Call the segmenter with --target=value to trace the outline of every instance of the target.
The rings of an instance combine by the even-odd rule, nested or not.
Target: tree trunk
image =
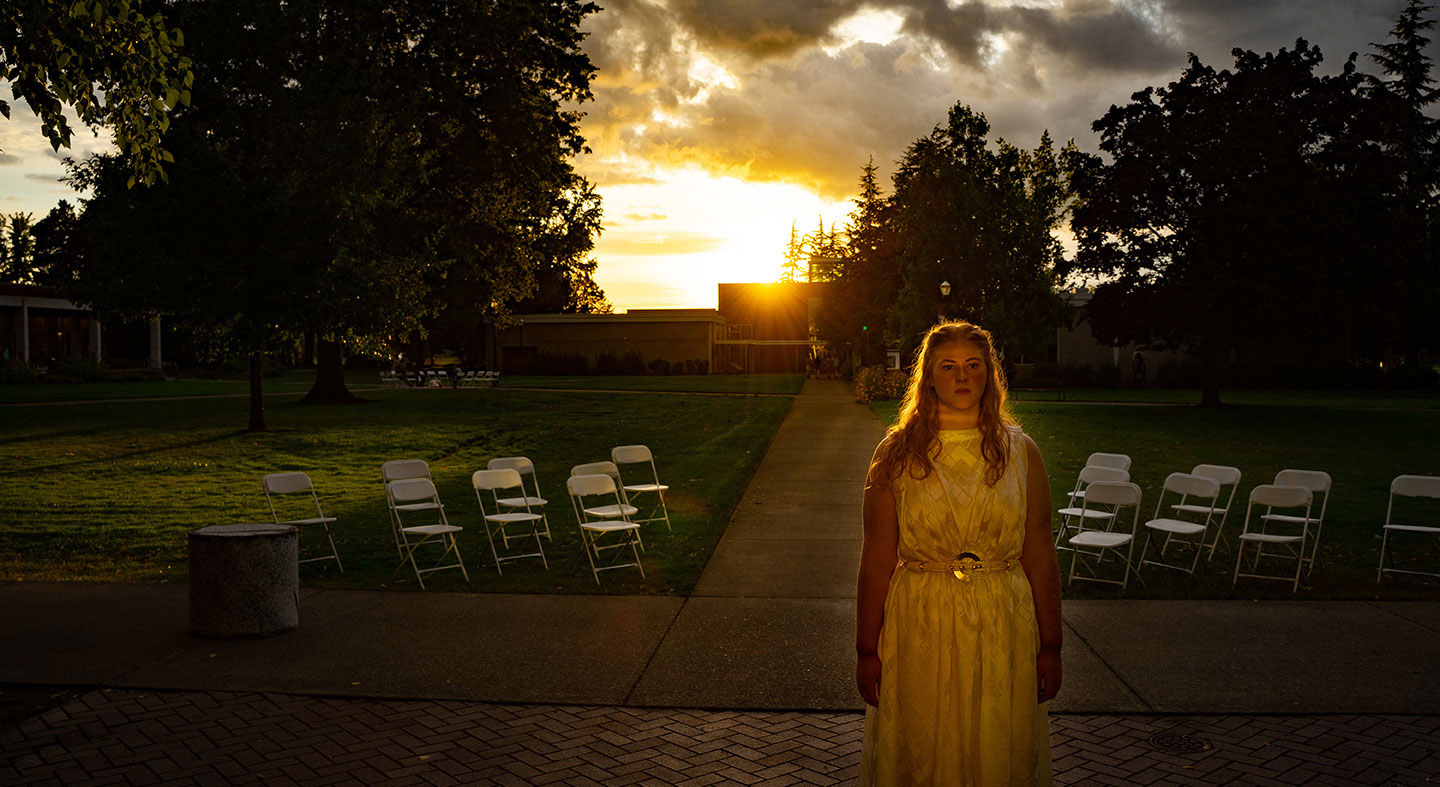
[[[1203,407],[1218,407],[1222,406],[1220,398],[1220,369],[1222,360],[1223,348],[1221,342],[1213,338],[1206,338],[1202,346],[1202,396],[1200,404]]]
[[[362,401],[348,390],[345,380],[342,359],[342,346],[339,340],[318,339],[316,345],[316,376],[312,388],[302,400],[302,403],[350,403]]]
[[[263,400],[262,363],[263,355],[259,352],[253,352],[250,358],[250,395],[249,399],[250,407],[248,431],[253,432],[267,431]]]

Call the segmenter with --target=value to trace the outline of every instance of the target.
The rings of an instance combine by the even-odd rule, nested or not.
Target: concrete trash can
[[[190,531],[188,539],[190,622],[192,633],[203,638],[226,639],[262,638],[292,631],[298,627],[298,532],[295,526],[268,524],[232,524],[207,526]]]

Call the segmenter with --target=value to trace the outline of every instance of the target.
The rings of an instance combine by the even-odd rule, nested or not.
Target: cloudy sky
[[[1059,144],[1072,137],[1086,150],[1096,149],[1090,123],[1137,90],[1178,78],[1190,51],[1212,66],[1229,66],[1231,47],[1273,51],[1303,36],[1325,52],[1327,72],[1337,71],[1350,52],[1359,51],[1366,71],[1368,44],[1385,40],[1403,0],[850,0],[598,0],[604,9],[588,18],[586,49],[598,69],[583,131],[594,151],[578,164],[604,197],[605,229],[597,244],[598,280],[617,308],[714,307],[716,281],[773,281],[793,222],[803,231],[844,219],[861,168],[872,156],[886,178],[907,145],[942,121],[953,103],[964,102],[986,115],[996,135],[1030,148],[1047,128]],[[55,181],[63,169],[21,104],[10,122],[0,120],[0,212],[44,213],[69,190]],[[106,140],[78,132],[76,151],[100,148]]]

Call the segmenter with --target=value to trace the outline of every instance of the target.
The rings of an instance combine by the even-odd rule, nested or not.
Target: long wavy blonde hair
[[[981,347],[987,370],[987,384],[979,405],[979,430],[981,434],[981,456],[986,465],[984,483],[992,486],[1003,477],[1008,463],[1008,437],[1004,428],[1017,424],[1008,407],[1008,391],[991,333],[966,321],[950,321],[933,326],[924,337],[911,368],[909,382],[901,404],[897,423],[890,428],[870,469],[871,484],[888,485],[905,472],[917,480],[927,477],[934,469],[933,463],[939,452],[939,406],[932,382],[936,348],[949,342],[968,341]]]

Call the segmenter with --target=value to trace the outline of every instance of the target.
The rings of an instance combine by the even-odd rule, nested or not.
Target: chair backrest
[[[1204,464],[1198,464],[1192,470],[1190,474],[1214,479],[1221,486],[1237,485],[1241,477],[1241,471],[1235,467]]]
[[[1189,497],[1195,497],[1214,500],[1218,495],[1220,485],[1215,479],[1186,473],[1177,473],[1168,475],[1163,486],[1163,490],[1180,494]]]
[[[1303,486],[1315,493],[1328,492],[1331,486],[1331,478],[1328,473],[1321,471],[1314,471],[1290,469],[1286,469],[1276,473],[1274,485],[1290,485]]]
[[[1086,466],[1112,467],[1122,469],[1128,471],[1132,464],[1131,459],[1128,455],[1122,454],[1097,452],[1091,454],[1087,459]]]
[[[522,486],[521,477],[515,469],[504,468],[498,469],[477,470],[472,475],[472,485],[477,490],[494,490],[518,488]]]
[[[612,461],[617,464],[625,464],[647,462],[653,462],[653,455],[646,445],[627,445],[625,446],[618,446],[612,449]]]
[[[1094,483],[1087,487],[1085,501],[1087,505],[1091,503],[1106,505],[1138,506],[1141,501],[1142,492],[1138,485],[1128,482],[1101,481]]]
[[[511,469],[516,471],[521,474],[535,474],[534,466],[531,460],[525,457],[502,457],[489,460],[487,464],[487,469],[493,470],[506,469]]]
[[[617,480],[619,476],[619,471],[617,466],[614,462],[606,461],[600,461],[577,465],[573,467],[570,472],[571,477],[594,474],[603,474]]]
[[[1440,498],[1440,476],[1399,475],[1392,482],[1390,490],[1391,495],[1396,495],[1412,497]]]
[[[424,478],[411,478],[391,481],[386,485],[391,501],[400,502],[437,498],[436,488],[431,480]]]
[[[1078,478],[1080,484],[1087,485],[1104,482],[1120,483],[1129,482],[1129,472],[1121,468],[1102,466],[1087,466],[1080,471]]]
[[[307,474],[300,472],[266,474],[262,479],[262,487],[267,495],[280,495],[300,492],[313,491],[312,483]]]
[[[602,473],[572,475],[567,481],[567,488],[572,496],[581,497],[593,495],[615,494],[617,489],[616,483],[610,475]]]
[[[427,479],[431,478],[428,464],[423,460],[413,459],[389,461],[382,464],[382,480],[386,482],[409,479]]]
[[[1256,486],[1250,493],[1249,500],[1251,505],[1264,505],[1270,507],[1289,508],[1312,505],[1313,500],[1313,492],[1304,486],[1296,485],[1269,484]]]

